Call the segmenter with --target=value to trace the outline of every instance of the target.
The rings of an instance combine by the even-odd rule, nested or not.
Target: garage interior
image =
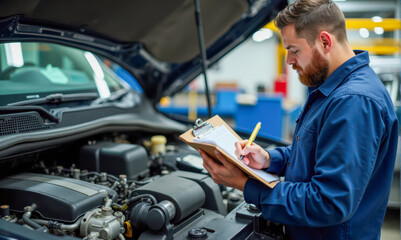
[[[299,82],[296,72],[284,63],[286,52],[280,41],[279,31],[275,28],[273,23],[269,23],[241,45],[207,71],[208,84],[212,94],[212,114],[218,114],[235,128],[250,133],[255,124],[244,121],[243,114],[246,110],[248,119],[259,119],[262,123],[261,135],[272,139],[290,142],[295,125],[294,120],[299,113],[306,98],[306,88]],[[387,88],[393,101],[398,118],[401,120],[400,77],[401,64],[400,51],[400,32],[401,28],[400,13],[400,1],[394,0],[335,0],[336,4],[342,9],[346,18],[348,39],[353,49],[359,49],[368,50],[371,58],[371,65]],[[179,115],[191,121],[198,118],[207,119],[204,77],[201,75],[180,93],[160,99],[159,108],[162,112]],[[398,150],[392,188],[386,216],[382,229],[382,239],[390,240],[395,239],[400,239],[400,167],[401,145],[399,140]],[[272,113],[267,116],[266,111]]]

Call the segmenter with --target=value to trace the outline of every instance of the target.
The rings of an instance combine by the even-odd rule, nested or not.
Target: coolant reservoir
[[[152,153],[155,154],[164,154],[166,151],[166,143],[167,141],[165,136],[161,135],[156,135],[151,137],[151,143]]]

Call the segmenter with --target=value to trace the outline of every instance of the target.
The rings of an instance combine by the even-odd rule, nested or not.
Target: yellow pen
[[[257,134],[261,126],[261,122],[258,122],[255,127],[246,145],[245,144],[245,148],[246,146],[250,146],[256,137]],[[240,160],[242,160],[244,156],[242,154],[240,157]]]

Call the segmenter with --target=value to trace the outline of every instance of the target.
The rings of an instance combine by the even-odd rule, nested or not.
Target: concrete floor
[[[388,209],[382,227],[381,236],[381,240],[399,240],[401,239],[400,232],[400,210],[399,208],[397,209]]]

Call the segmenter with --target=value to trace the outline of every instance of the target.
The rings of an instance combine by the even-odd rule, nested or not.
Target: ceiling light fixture
[[[370,19],[374,22],[382,22],[383,20],[383,18],[379,16],[375,16]]]
[[[384,29],[381,27],[376,27],[375,26],[374,31],[377,35],[382,35],[384,33]]]
[[[368,29],[364,28],[360,28],[359,33],[360,34],[362,38],[368,38],[369,37],[369,33]]]
[[[260,29],[252,35],[252,39],[256,42],[261,42],[270,38],[273,36],[273,31],[270,29]]]

